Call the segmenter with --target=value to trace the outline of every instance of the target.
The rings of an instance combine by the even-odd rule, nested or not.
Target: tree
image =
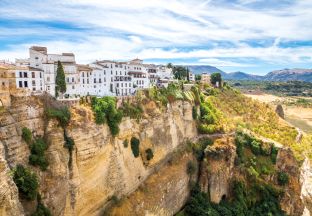
[[[66,88],[65,75],[63,67],[60,61],[58,61],[57,71],[56,80],[55,93],[56,91],[56,97],[58,96],[59,92],[63,94],[64,93],[66,92]]]
[[[173,67],[172,63],[168,63],[167,66],[167,68],[173,68]]]
[[[28,200],[32,200],[36,199],[37,195],[37,192],[39,185],[37,177],[35,173],[30,171],[30,169],[26,168],[25,167],[21,165],[17,165],[13,170],[13,180],[15,183],[17,187],[19,192],[22,196]]]
[[[190,79],[190,73],[188,68],[186,68],[187,76],[187,80],[189,83]]]
[[[188,75],[187,68],[186,68],[182,66],[174,66],[173,68],[173,72],[175,79],[184,80],[185,80],[185,77],[186,79]]]
[[[197,74],[195,76],[195,80],[198,81],[202,80],[201,79],[201,75]]]
[[[211,83],[214,85],[216,85],[218,82],[220,87],[222,79],[222,78],[220,73],[212,73],[211,76]]]

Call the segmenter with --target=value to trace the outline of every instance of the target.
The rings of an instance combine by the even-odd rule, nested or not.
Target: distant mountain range
[[[224,79],[230,80],[240,80],[271,81],[286,81],[297,80],[301,81],[312,82],[312,69],[285,69],[273,71],[263,76],[258,75],[254,75],[242,72],[237,72],[227,73],[215,67],[206,65],[189,65],[191,66],[187,66],[190,70],[191,71],[196,74],[200,74],[205,72],[210,74],[213,73],[217,72],[221,73],[221,74]]]

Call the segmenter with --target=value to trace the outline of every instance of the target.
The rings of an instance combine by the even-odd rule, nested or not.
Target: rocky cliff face
[[[34,167],[30,168],[38,174],[40,185],[40,193],[44,204],[49,207],[53,214],[57,216],[66,215],[101,215],[106,207],[117,200],[122,200],[111,211],[111,215],[169,215],[174,215],[185,203],[189,195],[189,182],[197,179],[197,172],[191,176],[186,172],[188,161],[196,161],[191,153],[184,151],[177,154],[183,147],[186,140],[194,140],[197,136],[196,125],[192,118],[192,105],[187,102],[176,101],[161,111],[152,101],[145,105],[144,118],[139,121],[124,117],[120,126],[120,132],[118,136],[112,137],[107,125],[95,125],[90,107],[80,106],[72,108],[72,119],[67,129],[68,135],[74,139],[75,146],[72,158],[72,165],[69,166],[69,152],[64,146],[64,137],[63,130],[55,120],[45,121],[43,105],[39,99],[34,97],[21,98],[12,98],[12,106],[0,114],[0,215],[30,215],[36,207],[34,203],[24,201],[19,198],[17,189],[10,174],[12,168],[19,163],[28,166],[29,147],[21,138],[21,128],[26,127],[32,130],[35,136],[46,136],[49,147],[46,154],[50,164],[47,171],[43,172]],[[225,136],[206,149],[204,161],[199,165],[199,183],[203,191],[209,192],[211,200],[217,203],[222,199],[231,196],[230,181],[241,174],[234,162],[236,155],[236,148],[233,142],[233,138]],[[290,184],[281,202],[283,209],[291,215],[299,215],[303,210],[303,205],[300,198],[300,191],[306,208],[306,214],[311,208],[311,170],[308,160],[303,165],[301,173],[302,188],[299,180],[300,172],[291,151],[285,149],[279,152],[276,165],[279,169],[291,174]],[[130,145],[126,148],[123,143],[132,137],[137,137],[140,141],[140,157],[134,158]],[[152,160],[146,160],[145,149],[152,148],[154,156]],[[269,181],[275,181],[272,176]]]
[[[300,179],[302,185],[302,189],[301,194],[305,207],[304,215],[302,216],[309,216],[312,211],[312,170],[310,162],[308,158],[306,158],[301,168],[301,172]]]
[[[219,203],[223,199],[230,196],[230,183],[234,173],[234,162],[236,154],[236,147],[230,144],[233,142],[232,138],[224,138],[216,140],[213,146],[206,148],[205,153],[205,158],[203,162],[201,167],[199,183],[202,191],[206,193],[210,194],[210,200],[215,203]]]
[[[139,189],[128,197],[118,202],[112,209],[108,209],[108,215],[113,215],[117,216],[121,215],[136,216],[142,216],[146,215],[153,216],[171,216],[178,212],[188,199],[191,187],[190,185],[192,181],[196,182],[197,175],[197,171],[191,175],[187,173],[187,165],[190,161],[194,161],[196,160],[192,154],[187,152],[177,152],[169,162],[154,174],[152,175],[141,185]]]
[[[121,197],[134,191],[153,173],[167,161],[171,153],[179,147],[186,140],[196,136],[196,126],[192,118],[192,107],[189,103],[178,101],[168,106],[164,111],[160,112],[155,105],[149,103],[149,107],[155,107],[140,122],[125,117],[120,125],[120,134],[114,138],[110,135],[109,128],[105,125],[95,125],[93,115],[88,107],[77,107],[72,109],[73,117],[67,132],[75,140],[75,147],[72,166],[68,166],[69,156],[68,151],[64,147],[63,131],[58,125],[56,121],[52,120],[46,125],[43,116],[43,106],[37,98],[20,98],[13,102],[8,112],[1,115],[0,128],[1,143],[4,150],[1,160],[8,164],[1,171],[1,175],[7,176],[7,183],[1,179],[1,184],[13,184],[8,172],[8,166],[12,167],[19,163],[27,165],[29,153],[28,146],[21,138],[21,129],[26,126],[38,135],[46,135],[49,145],[47,156],[50,163],[48,170],[44,172],[32,167],[38,174],[40,181],[40,192],[44,202],[51,210],[54,215],[98,215],[113,197]],[[16,214],[3,210],[8,215],[23,215],[23,210],[27,215],[35,208],[23,203],[24,209],[18,199],[16,188],[5,186],[6,190],[1,194],[6,203],[0,205],[0,209],[6,209],[15,210],[8,207],[14,205],[16,209]],[[125,139],[129,140],[134,136],[139,138],[141,156],[137,158],[134,157],[130,147],[124,148],[123,143]],[[152,148],[155,157],[150,161],[146,161],[144,153],[147,148]]]
[[[223,199],[231,197],[231,190],[230,186],[234,179],[240,179],[247,182],[250,177],[243,172],[241,167],[235,165],[236,149],[233,137],[228,137],[224,137],[216,140],[212,146],[208,146],[205,151],[205,158],[201,165],[201,169],[199,179],[199,184],[202,190],[210,195],[210,200],[215,203],[219,203]],[[283,189],[284,192],[280,200],[280,204],[283,211],[284,211],[289,215],[301,216],[304,211],[304,200],[301,199],[301,194],[306,198],[311,197],[309,193],[310,189],[308,184],[302,188],[302,193],[301,193],[300,172],[300,168],[292,152],[289,148],[285,148],[280,145],[276,161],[275,169],[288,173],[289,177],[289,183]],[[269,175],[265,177],[267,182],[278,187],[277,180],[275,175]],[[305,181],[309,181],[311,176],[308,175],[312,174],[307,170],[301,175],[305,176]],[[268,142],[267,139],[262,139],[264,143]]]

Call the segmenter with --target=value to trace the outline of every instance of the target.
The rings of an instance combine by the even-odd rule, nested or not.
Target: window
[[[101,83],[101,77],[99,80],[99,83]]]
[[[48,75],[47,80],[47,82],[50,82],[50,77]]]
[[[35,78],[35,72],[32,72],[32,78]]]
[[[34,58],[37,60],[40,58],[36,57]]]
[[[106,71],[104,69],[104,75],[106,75]]]
[[[69,82],[69,78],[67,76],[66,81],[68,84]]]
[[[96,78],[94,78],[94,83],[96,83]]]
[[[24,72],[24,78],[27,78],[27,72]]]
[[[34,91],[36,91],[36,88],[34,87],[31,89]]]
[[[35,84],[35,80],[32,81],[32,86],[33,86],[37,85]]]
[[[19,77],[22,78],[22,72],[19,72]]]
[[[74,77],[72,77],[72,82],[74,82]]]
[[[119,83],[117,83],[116,86],[119,87]]]
[[[49,91],[50,90],[50,86],[47,86],[47,90]]]
[[[27,88],[28,86],[28,82],[26,81],[24,81],[24,87]]]
[[[121,83],[121,87],[123,87],[123,83]]]
[[[75,87],[76,86],[72,85],[72,89],[75,89]]]
[[[22,88],[23,86],[22,81],[19,81],[19,87]]]
[[[40,72],[40,78],[42,78],[42,72]]]

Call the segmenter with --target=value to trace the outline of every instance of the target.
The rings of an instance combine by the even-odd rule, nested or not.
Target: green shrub
[[[25,128],[22,128],[22,139],[28,144],[30,144],[32,140],[32,132],[27,127],[23,127]]]
[[[236,135],[235,139],[236,151],[237,156],[237,160],[236,160],[238,164],[244,163],[245,158],[244,157],[244,141],[241,136]]]
[[[215,125],[199,124],[198,127],[198,132],[202,134],[212,134],[218,132],[218,130],[216,126]]]
[[[261,143],[259,141],[255,140],[253,140],[250,144],[251,150],[255,155],[259,155],[261,152]]]
[[[64,134],[64,142],[65,140],[64,147],[66,148],[70,151],[72,151],[74,147],[75,143],[74,140],[65,133]]]
[[[259,173],[257,172],[253,166],[250,166],[247,170],[250,176],[254,176],[252,177],[258,178],[259,177]]]
[[[34,166],[39,166],[42,171],[45,171],[47,168],[49,164],[49,163],[45,156],[45,151],[46,151],[48,147],[42,138],[38,138],[31,144],[30,149],[31,155],[30,153],[29,159],[29,163]]]
[[[234,181],[231,185],[232,190],[233,194],[233,199],[231,199],[231,202],[225,199],[218,204],[214,204],[210,202],[208,195],[200,191],[199,186],[194,187],[191,192],[191,196],[185,207],[184,211],[185,215],[190,216],[205,216],[209,215],[218,216],[256,216],[260,215],[277,216],[285,216],[285,213],[281,210],[278,197],[280,193],[273,188],[269,185],[265,184],[255,184],[247,188],[243,182],[239,181]]]
[[[283,186],[287,184],[288,184],[289,180],[289,175],[285,172],[281,172],[283,171],[279,172],[278,173],[278,178],[277,176],[278,184]]]
[[[50,211],[41,201],[41,198],[39,193],[37,196],[37,202],[38,204],[36,210],[33,214],[30,215],[32,216],[52,216],[51,212]]]
[[[32,172],[27,168],[21,165],[17,165],[13,170],[13,179],[17,187],[19,192],[22,196],[23,197],[28,200],[32,200],[36,199],[37,193],[38,188],[39,186],[36,174]]]
[[[127,102],[123,103],[123,104],[121,108],[122,111],[124,116],[128,116],[133,119],[137,119],[137,120],[141,119],[143,111],[143,110],[142,106],[133,104],[128,103],[130,102]]]
[[[72,164],[72,152],[74,148],[75,143],[73,139],[67,135],[66,131],[64,129],[64,147],[68,149],[69,153],[69,160],[68,165],[71,166]]]
[[[123,142],[124,149],[125,148],[129,147],[128,146],[128,142],[129,143],[128,139],[125,139]]]
[[[198,107],[194,106],[192,108],[192,116],[194,120],[197,120],[198,116],[197,112],[197,108]]]
[[[107,97],[98,98],[94,97],[91,100],[91,106],[95,116],[96,123],[98,124],[102,124],[107,123],[113,136],[116,136],[119,132],[119,125],[122,119],[123,114],[121,110],[117,110],[116,105],[116,98],[107,96]]]
[[[198,161],[202,161],[203,160],[205,155],[204,151],[207,147],[208,146],[212,145],[213,143],[213,141],[211,139],[207,138],[202,138],[204,139],[200,139],[197,143],[190,143],[190,145],[192,149],[192,151]]]
[[[58,121],[61,127],[65,128],[69,123],[71,116],[71,114],[68,108],[66,107],[61,107],[63,108],[55,109],[53,108],[47,109],[46,114],[49,119],[54,118],[56,118]]]
[[[139,149],[140,142],[139,139],[135,138],[137,137],[132,137],[130,142],[131,146],[131,149],[133,153],[134,157],[137,157],[135,158],[139,157],[140,152]]]
[[[188,160],[187,167],[187,174],[189,175],[193,175],[196,171],[196,166],[194,162],[190,160],[189,162]]]
[[[152,149],[148,148],[148,150],[147,148],[145,152],[146,154],[146,158],[148,161],[152,159],[154,157]]]
[[[277,156],[278,152],[278,148],[275,147],[273,143],[272,145],[271,150],[271,159],[274,164],[276,163]]]

